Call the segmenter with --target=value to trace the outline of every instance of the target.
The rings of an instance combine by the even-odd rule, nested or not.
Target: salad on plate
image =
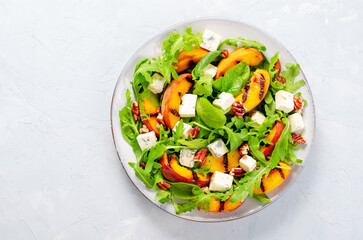
[[[257,41],[244,39],[240,37],[224,39],[217,33],[205,28],[203,32],[193,33],[190,26],[181,34],[175,31],[162,44],[160,57],[141,59],[135,67],[134,77],[131,83],[133,95],[127,89],[126,96],[126,104],[119,112],[122,136],[132,146],[137,161],[129,162],[136,175],[148,188],[156,190],[155,200],[173,205],[177,214],[202,209],[206,212],[225,212],[235,210],[243,204],[247,197],[254,198],[263,203],[271,202],[266,194],[279,186],[289,175],[292,164],[299,164],[303,161],[297,158],[294,151],[298,150],[298,145],[306,143],[302,135],[304,131],[303,108],[307,103],[296,90],[305,85],[304,80],[294,81],[301,71],[298,64],[285,63],[283,71],[278,52],[269,59],[264,54],[266,47]]]

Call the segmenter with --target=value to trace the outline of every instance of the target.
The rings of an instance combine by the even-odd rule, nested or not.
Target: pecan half
[[[224,50],[221,52],[221,56],[224,58],[228,58],[229,54],[228,50]]]
[[[280,74],[281,70],[281,64],[279,59],[278,59],[274,66],[274,70],[278,70],[278,73],[277,71],[276,76],[278,76]]]
[[[247,155],[249,150],[249,147],[247,143],[246,143],[242,145],[241,145],[239,149],[238,150],[239,154],[242,156]]]
[[[192,139],[196,138],[200,131],[199,127],[197,126],[193,128],[188,132],[190,138]]]
[[[304,101],[300,98],[296,96],[293,96],[294,108],[295,111],[301,113],[304,107]]]
[[[165,190],[169,188],[170,188],[170,184],[165,181],[160,181],[162,182],[158,182],[157,185],[158,185],[160,189]]]
[[[160,129],[160,125],[163,125],[164,130],[168,129],[167,128],[167,127],[164,121],[163,116],[161,113],[158,113],[156,120],[159,125],[158,125]]]
[[[197,161],[201,163],[204,163],[206,159],[207,150],[205,149],[201,149],[197,151],[193,159],[195,161]]]
[[[241,101],[235,101],[232,105],[232,111],[236,116],[242,118],[246,111],[246,109]]]
[[[140,116],[140,109],[137,102],[135,100],[132,104],[132,110],[131,108],[132,112],[134,121],[137,121],[138,119],[139,114]]]
[[[232,168],[229,174],[232,176],[236,177],[240,177],[244,176],[245,173],[244,172],[242,168]]]
[[[306,142],[306,140],[304,140],[301,134],[297,135],[299,134],[292,133],[292,144],[297,144],[295,143],[301,144],[305,144]]]
[[[275,82],[276,81],[280,82],[284,84],[286,83],[286,79],[285,78],[280,76],[276,76],[275,78]]]
[[[140,160],[139,166],[143,169],[145,169],[146,163],[141,161]]]
[[[150,131],[146,125],[144,124],[143,124],[139,131],[140,134],[148,133]]]

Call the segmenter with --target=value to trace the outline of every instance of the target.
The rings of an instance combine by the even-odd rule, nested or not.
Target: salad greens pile
[[[191,27],[181,34],[174,32],[163,42],[161,55],[152,59],[142,59],[135,67],[134,78],[131,83],[134,97],[140,109],[140,117],[135,121],[133,116],[132,107],[133,103],[130,91],[126,91],[126,104],[119,112],[121,128],[123,137],[133,148],[137,161],[128,163],[134,170],[137,177],[144,183],[147,188],[158,190],[155,199],[163,203],[171,202],[174,206],[177,214],[202,208],[208,213],[211,197],[221,201],[240,202],[250,196],[265,204],[270,201],[266,194],[255,194],[254,189],[259,187],[263,178],[273,169],[282,167],[277,164],[282,161],[288,164],[303,162],[295,156],[294,151],[298,149],[296,143],[293,144],[289,114],[276,109],[275,94],[281,90],[292,93],[306,84],[303,80],[294,82],[300,71],[300,66],[289,63],[285,64],[285,70],[278,74],[287,81],[283,83],[275,80],[279,70],[274,68],[278,60],[278,52],[269,59],[264,54],[262,62],[255,66],[249,66],[246,62],[242,61],[232,67],[222,76],[216,79],[203,73],[207,66],[211,64],[217,66],[222,59],[222,49],[227,45],[238,47],[254,48],[261,52],[266,51],[266,47],[262,44],[255,41],[241,38],[223,40],[216,51],[210,51],[198,62],[181,72],[177,72],[176,66],[178,54],[183,50],[189,52],[200,47],[203,41],[202,33],[193,33]],[[226,192],[218,192],[203,188],[191,183],[171,181],[164,177],[161,171],[162,166],[158,160],[165,154],[179,156],[181,150],[186,148],[197,149],[207,149],[208,145],[218,139],[222,139],[228,149],[228,153],[232,153],[242,145],[248,143],[249,153],[256,161],[257,166],[253,171],[245,172],[242,177],[234,177],[232,186]],[[179,75],[183,73],[191,73],[193,85],[189,92],[198,95],[196,106],[196,116],[189,118],[181,118],[179,123],[173,130],[161,125],[158,140],[150,149],[141,150],[137,138],[143,125],[143,121],[151,118],[141,102],[152,93],[148,87],[153,81],[152,75],[156,73],[160,74],[166,81],[167,87],[173,79],[179,79]],[[265,96],[253,111],[258,111],[266,117],[261,125],[251,119],[251,115],[247,112],[242,118],[231,113],[231,106],[226,111],[211,104],[222,93],[229,93],[236,97],[249,82],[254,73],[258,69],[265,69],[272,80]],[[266,138],[277,121],[281,121],[285,126],[275,145],[272,155],[267,157],[259,150],[264,146],[274,144]],[[183,122],[193,127],[198,127],[200,131],[196,138],[192,139],[183,135],[184,130]],[[211,167],[206,165],[200,166],[197,161],[190,170],[197,174],[202,174],[206,177],[211,175],[210,171]],[[168,183],[169,187],[165,189],[160,189],[159,183],[164,181]],[[163,98],[163,92],[156,95],[158,101]],[[300,92],[294,95],[300,97]]]

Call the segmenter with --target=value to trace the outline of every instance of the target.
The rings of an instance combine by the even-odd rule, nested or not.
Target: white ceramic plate
[[[292,166],[292,170],[288,177],[279,187],[268,193],[268,196],[272,199],[271,203],[263,204],[252,198],[248,198],[244,204],[234,211],[223,213],[206,213],[203,211],[193,210],[192,212],[176,215],[173,206],[169,203],[163,205],[153,199],[157,191],[147,189],[144,185],[135,175],[133,170],[128,164],[129,161],[135,162],[136,160],[132,149],[129,145],[123,138],[121,132],[119,116],[119,111],[125,104],[125,93],[127,89],[131,89],[130,81],[133,81],[133,72],[138,61],[144,58],[151,58],[159,56],[163,40],[167,38],[173,30],[183,32],[187,27],[192,26],[193,32],[202,31],[207,28],[221,35],[222,39],[240,37],[257,41],[265,45],[268,50],[264,53],[269,59],[278,51],[280,51],[279,58],[283,66],[287,62],[295,64],[297,63],[293,56],[289,53],[287,49],[269,35],[253,26],[236,21],[224,19],[212,18],[204,18],[202,19],[195,19],[186,21],[170,27],[155,36],[138,49],[125,66],[119,78],[114,91],[111,107],[111,127],[115,146],[122,165],[130,179],[145,197],[162,209],[171,214],[189,220],[207,222],[213,222],[233,220],[251,215],[261,210],[275,202],[294,182],[301,172],[307,160],[313,141],[315,126],[315,115],[313,99],[308,83],[302,71],[296,80],[304,79],[307,84],[299,90],[308,103],[303,112],[306,130],[303,136],[307,140],[307,144],[296,152],[297,157],[304,161],[302,165],[296,165]]]

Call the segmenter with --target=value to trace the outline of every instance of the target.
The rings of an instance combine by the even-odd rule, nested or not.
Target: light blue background
[[[363,64],[362,1],[122,1],[118,0],[66,1],[13,1],[0,1],[0,239],[161,239],[360,239],[363,235],[362,153],[363,119],[362,97],[363,87],[360,71]],[[185,221],[164,213],[140,194],[126,176],[117,157],[112,140],[109,116],[112,91],[123,66],[138,47],[164,28],[187,19],[207,16],[221,16],[243,21],[255,25],[271,34],[289,49],[300,64],[312,88],[317,112],[317,128],[315,141],[308,164],[297,181],[281,199],[263,211],[247,218],[231,222],[212,224],[205,224]]]

